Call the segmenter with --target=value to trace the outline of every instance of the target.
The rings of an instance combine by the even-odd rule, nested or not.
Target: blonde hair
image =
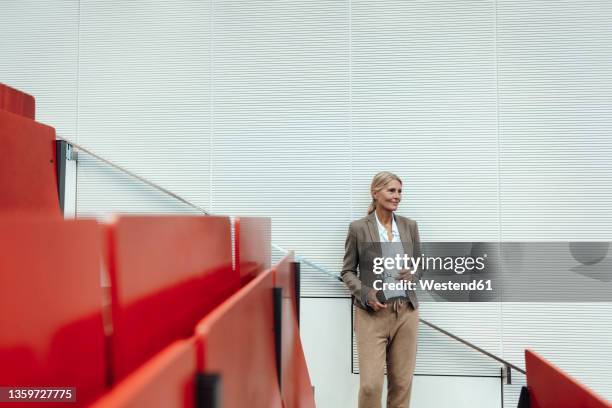
[[[370,189],[370,193],[372,198],[372,201],[369,206],[367,214],[370,214],[375,211],[376,207],[376,201],[374,198],[374,193],[381,191],[388,183],[395,180],[402,184],[402,180],[395,174],[387,171],[383,171],[376,174],[373,178]]]

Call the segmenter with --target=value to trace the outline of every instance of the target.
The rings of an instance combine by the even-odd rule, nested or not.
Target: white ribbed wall
[[[56,126],[59,135],[73,140],[212,211],[232,215],[273,216],[273,241],[339,273],[347,224],[364,214],[369,200],[367,189],[372,175],[383,168],[395,171],[405,179],[405,194],[400,213],[418,220],[423,240],[610,240],[612,236],[612,136],[612,39],[612,4],[606,1],[375,1],[153,1],[130,2],[81,0],[51,2],[7,0],[1,4],[0,81],[36,95],[39,120]],[[523,364],[522,348],[531,346],[612,400],[610,332],[612,306],[599,304],[423,304],[422,316],[518,364]],[[79,158],[76,210],[80,216],[116,212],[194,212],[189,208],[82,154]],[[497,375],[497,366],[421,326],[418,374]],[[304,266],[303,296],[345,297],[345,288]],[[515,406],[518,386],[504,387],[505,406]],[[304,342],[311,345],[318,333],[304,332]],[[349,320],[348,310],[329,310]],[[315,385],[332,380],[317,376]],[[345,384],[353,384],[347,371]]]
[[[80,0],[79,64],[79,107],[78,142],[101,155],[206,208],[212,203],[210,178],[211,170],[210,148],[211,144],[211,71],[209,3],[192,1],[158,1],[152,0],[132,2]],[[160,194],[136,181],[115,181],[121,177],[115,170],[104,170],[97,161],[81,156],[78,181],[77,212],[81,215],[108,212],[191,212],[190,208]]]
[[[506,241],[533,240],[566,241],[595,240],[612,240],[612,83],[612,3],[605,1],[567,1],[551,3],[546,1],[504,1],[497,4],[497,39],[499,90],[500,174],[501,236]],[[503,353],[510,361],[522,361],[524,347],[530,347],[612,400],[612,377],[608,368],[612,363],[612,305],[599,303],[567,304],[518,304],[502,303]],[[508,392],[515,402],[519,391],[517,387],[507,387]]]

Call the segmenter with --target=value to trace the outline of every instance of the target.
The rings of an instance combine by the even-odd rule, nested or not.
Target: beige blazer
[[[382,257],[382,250],[375,213],[373,212],[365,217],[350,223],[345,245],[345,252],[341,275],[342,279],[352,294],[353,304],[371,312],[372,308],[367,305],[367,294],[373,287],[374,280],[380,280],[381,276],[373,272],[374,257]],[[395,214],[396,222],[405,254],[416,257],[421,256],[421,248],[417,222],[409,218]],[[415,291],[407,290],[406,293],[416,310],[418,302]],[[415,281],[421,278],[422,271],[416,271]]]

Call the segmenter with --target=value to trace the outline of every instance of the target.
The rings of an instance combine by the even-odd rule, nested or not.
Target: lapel
[[[375,212],[373,212],[367,216],[366,222],[369,231],[371,242],[374,243],[374,246],[377,252],[378,257],[382,257],[382,248],[379,235],[378,228],[375,216]]]
[[[405,254],[410,254],[408,244],[412,242],[412,238],[407,226],[404,222],[400,221],[399,217],[396,217],[396,223],[399,231],[400,237],[404,251]]]

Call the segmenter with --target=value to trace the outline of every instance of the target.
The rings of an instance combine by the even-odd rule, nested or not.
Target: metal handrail
[[[70,140],[58,136],[57,138],[71,145],[72,147],[84,152],[107,164],[116,169],[158,190],[193,208],[207,215],[211,215],[205,209],[160,186],[159,185],[140,176],[131,171],[104,158],[84,147]]]
[[[203,208],[156,184],[92,152],[88,149],[69,140],[64,138],[58,137],[58,139],[65,141],[73,147],[86,153],[124,173],[174,198],[207,215],[213,215]],[[504,365],[507,369],[511,368],[525,375],[526,371],[515,365],[481,348],[462,338],[451,333],[424,319],[419,319],[422,323],[443,334],[495,360]],[[338,275],[331,272],[306,258],[296,255],[294,261],[304,263],[321,272],[329,277],[338,281],[343,282],[342,278]],[[286,254],[290,251],[278,245],[271,243],[272,247]],[[509,369],[506,375],[510,378]]]
[[[523,374],[526,374],[526,371],[515,365],[475,345],[466,340],[459,337],[439,327],[434,324],[423,319],[420,319],[421,322],[434,329],[452,338],[473,349],[501,363],[506,367],[509,367]]]

